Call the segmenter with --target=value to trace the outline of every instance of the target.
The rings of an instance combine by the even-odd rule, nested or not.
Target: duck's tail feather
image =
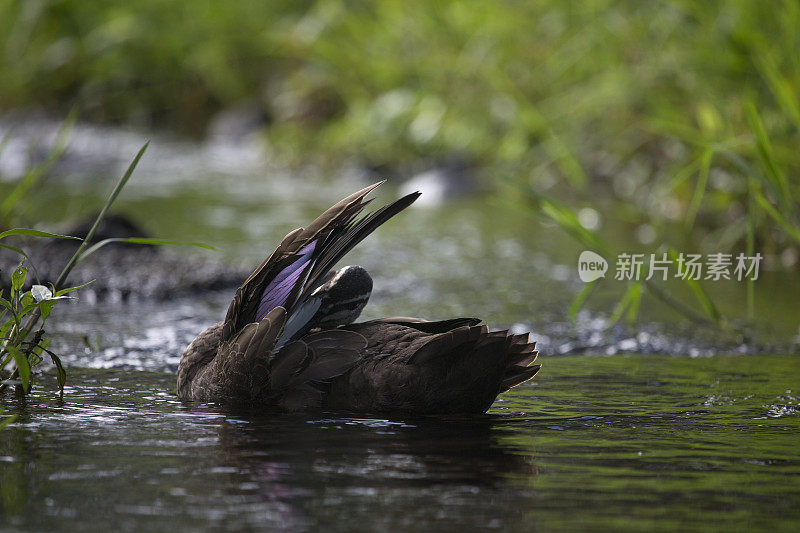
[[[284,307],[290,316],[308,297],[319,284],[320,280],[335,263],[373,231],[387,220],[407,207],[418,197],[419,193],[410,194],[358,220],[358,216],[371,201],[364,198],[373,190],[380,185],[383,181],[365,188],[345,198],[327,210],[305,228],[299,228],[288,234],[277,248],[247,279],[238,290],[228,310],[223,328],[222,340],[230,339],[248,323],[260,321],[270,310],[278,306]]]
[[[535,342],[528,342],[528,334],[518,335],[509,334],[507,330],[489,332],[486,325],[463,325],[444,333],[436,335],[416,351],[409,359],[410,364],[431,368],[446,368],[444,376],[460,376],[460,382],[452,385],[453,394],[444,393],[443,406],[477,406],[484,411],[491,405],[497,395],[532,378],[540,370],[540,365],[532,365],[538,354],[535,348]]]
[[[540,364],[533,365],[538,355],[536,348],[536,342],[529,342],[529,333],[517,335],[508,335],[507,340],[508,364],[501,385],[501,392],[505,392],[511,388],[531,379],[541,368]]]
[[[385,222],[409,206],[422,194],[416,191],[393,202],[358,220],[351,219],[348,223],[339,228],[335,228],[315,256],[307,278],[294,304],[295,306],[302,301],[319,286],[318,281],[340,260],[352,249]]]

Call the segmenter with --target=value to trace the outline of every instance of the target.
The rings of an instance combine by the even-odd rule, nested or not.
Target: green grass
[[[7,299],[0,289],[0,394],[13,385],[21,396],[30,393],[34,380],[36,367],[43,361],[45,355],[49,356],[57,371],[57,381],[62,394],[67,375],[58,355],[47,349],[49,342],[45,335],[45,325],[55,305],[61,300],[70,298],[68,294],[84,286],[64,287],[71,271],[88,256],[109,243],[118,242],[158,245],[178,245],[183,244],[211,248],[200,243],[184,243],[148,238],[110,238],[91,244],[98,226],[130,178],[149,143],[146,143],[138,152],[108,198],[84,239],[25,228],[14,228],[0,232],[0,247],[20,255],[20,263],[11,275],[11,283]],[[68,239],[73,239],[81,241],[76,250],[63,268],[57,280],[48,287],[39,283],[33,258],[20,247],[10,245],[5,239],[17,236]],[[12,190],[17,192],[35,172],[29,172],[24,175]],[[0,422],[0,428],[6,426],[14,418],[6,418]],[[26,290],[30,274],[37,278]],[[24,193],[14,198],[20,201],[25,197]],[[13,211],[14,204],[9,202],[9,212]],[[57,145],[53,152],[60,151]]]
[[[19,235],[35,237],[75,239],[82,241],[63,269],[57,280],[49,288],[40,284],[32,284],[29,290],[24,290],[30,269],[25,264],[35,269],[32,258],[21,249],[2,242],[0,246],[21,256],[20,263],[12,274],[10,292],[7,299],[0,293],[0,304],[3,308],[0,314],[0,376],[7,374],[6,378],[0,381],[0,393],[10,386],[14,386],[20,395],[29,394],[33,383],[33,369],[44,360],[44,354],[49,355],[57,370],[59,387],[62,392],[66,381],[66,372],[58,355],[47,349],[49,341],[45,336],[45,324],[58,300],[69,298],[67,294],[82,287],[63,287],[71,271],[86,255],[87,247],[93,238],[97,228],[107,212],[127,182],[147,147],[146,143],[136,156],[106,202],[86,236],[82,239],[23,228],[10,229],[0,233],[0,240]],[[24,183],[32,173],[27,173],[19,182]],[[106,243],[102,241],[93,246],[98,247]],[[18,202],[25,194],[16,197]],[[5,372],[10,366],[11,372]]]
[[[581,231],[567,219],[583,206],[601,213],[601,228],[589,232],[597,242],[612,242],[615,234],[633,235],[642,228],[655,233],[654,244],[640,243],[645,250],[762,252],[766,269],[796,268],[800,246],[800,31],[800,5],[793,1],[757,2],[746,0],[636,2],[615,0],[518,2],[332,1],[281,3],[252,0],[230,3],[145,0],[130,5],[72,0],[29,2],[0,2],[0,70],[6,74],[0,89],[0,105],[6,108],[43,107],[62,112],[75,107],[83,119],[157,126],[200,136],[218,110],[247,101],[270,118],[265,133],[273,152],[294,162],[323,161],[336,165],[347,159],[391,171],[416,160],[456,153],[467,156],[490,186],[508,178],[517,186],[501,188],[510,200],[536,210],[548,198],[549,216],[573,234]],[[696,287],[690,287],[705,317],[719,321]],[[636,305],[642,287],[635,286],[622,299]],[[748,308],[752,315],[754,286],[748,286]]]
[[[493,174],[510,174],[541,188],[555,179],[584,196],[597,189],[628,202],[639,184],[667,198],[670,208],[654,214],[656,221],[686,220],[686,232],[710,218],[725,219],[731,205],[742,205],[748,189],[716,175],[741,171],[731,157],[741,158],[772,193],[782,213],[794,215],[800,155],[797,148],[800,122],[800,7],[793,1],[766,3],[737,0],[700,3],[678,0],[655,3],[603,0],[591,2],[426,2],[422,1],[279,3],[244,1],[228,5],[178,0],[144,0],[128,7],[111,2],[6,2],[0,5],[0,66],[6,75],[0,91],[0,105],[7,109],[34,105],[66,110],[76,106],[82,118],[168,126],[183,132],[201,133],[215,111],[245,100],[253,101],[272,118],[267,135],[280,152],[306,158],[311,154],[355,157],[375,166],[405,163],[422,157],[459,151]],[[616,175],[633,173],[634,184],[615,183]]]

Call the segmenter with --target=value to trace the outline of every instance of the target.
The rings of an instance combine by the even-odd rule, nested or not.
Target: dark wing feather
[[[275,306],[282,305],[290,316],[317,286],[320,280],[344,255],[379,226],[408,206],[418,197],[419,193],[410,194],[358,220],[358,216],[370,201],[364,197],[383,182],[379,182],[349,196],[329,209],[304,229],[300,228],[286,236],[279,247],[253,272],[238,290],[229,308],[224,322],[222,337],[223,341],[230,339],[247,324],[257,320]]]
[[[363,334],[369,341],[369,346],[360,362],[342,379],[334,380],[326,402],[327,407],[379,412],[424,413],[481,413],[486,411],[500,393],[531,378],[539,369],[539,365],[530,366],[536,355],[534,344],[528,342],[527,335],[509,335],[507,331],[490,332],[486,326],[474,324],[471,319],[455,319],[451,329],[444,331],[446,322],[430,323],[433,334],[416,329],[428,324],[401,317],[353,324],[343,327]]]
[[[436,358],[450,356],[461,347],[474,345],[482,335],[488,331],[487,325],[481,326],[464,326],[453,329],[450,331],[431,336],[427,342],[420,347],[416,349],[408,360],[408,364],[426,365],[432,360]]]
[[[270,380],[272,389],[278,391],[286,388],[291,381],[300,373],[307,368],[313,354],[308,350],[308,346],[303,342],[298,341],[290,343],[281,350],[274,359],[271,364]]]
[[[432,334],[443,333],[462,326],[474,326],[480,323],[481,319],[468,317],[456,318],[438,321],[427,321],[423,319],[408,317],[389,317],[378,319],[372,321],[378,323],[395,324],[412,328],[422,332]]]
[[[419,197],[421,193],[417,192],[407,195],[381,208],[344,228],[341,234],[327,243],[311,270],[305,293],[312,291],[317,287],[317,281],[333,267],[338,261],[378,227],[409,206]]]
[[[202,401],[227,401],[244,404],[256,404],[263,401],[268,393],[269,363],[269,356],[286,323],[286,311],[281,307],[277,307],[259,322],[248,324],[228,340],[219,344],[215,357],[199,370],[189,384],[185,384],[179,392],[183,399]]]
[[[368,341],[360,334],[345,330],[336,329],[311,334],[289,344],[280,351],[273,361],[270,381],[276,403],[285,409],[297,410],[321,406],[325,395],[327,385],[333,379],[345,373],[352,368],[362,355]]]

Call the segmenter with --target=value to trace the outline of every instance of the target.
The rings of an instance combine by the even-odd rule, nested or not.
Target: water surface
[[[605,319],[626,288],[625,282],[607,279],[588,302],[588,313],[571,336],[565,334],[566,310],[583,285],[577,277],[577,259],[582,249],[561,230],[488,194],[449,197],[441,204],[415,205],[382,227],[348,255],[345,262],[364,266],[375,278],[374,296],[365,311],[365,318],[393,315],[418,316],[434,319],[477,315],[493,326],[535,330],[550,352],[571,353],[579,343],[595,354],[619,351],[700,354],[733,350],[744,342],[697,329],[694,323],[658,301],[646,297],[639,309],[643,324],[660,324],[648,334],[669,333],[661,342],[643,342],[628,331],[610,339],[602,333],[606,325],[592,322]],[[210,139],[203,143],[187,142],[157,134],[78,124],[72,132],[71,142],[63,158],[19,207],[20,222],[48,230],[65,229],[69,223],[96,212],[139,148],[148,138],[152,142],[113,210],[128,215],[151,235],[171,240],[204,242],[220,250],[216,253],[188,248],[172,248],[171,253],[198,255],[251,268],[260,263],[289,231],[306,224],[339,199],[384,177],[390,181],[374,192],[376,206],[399,197],[403,175],[373,175],[354,168],[290,167],[280,165],[280,157],[258,140]],[[755,334],[760,341],[785,343],[800,334],[800,272],[763,269],[755,285]],[[2,181],[21,176],[25,168],[48,153],[60,123],[44,120],[15,121],[0,115],[0,136],[8,134],[8,144],[0,153],[0,194],[10,186]],[[656,253],[659,243],[644,246],[635,239],[635,226],[621,226],[617,212],[621,206],[602,200],[609,212],[597,214],[600,232],[615,250],[631,253]],[[703,283],[724,316],[737,320],[745,317],[746,285],[735,280]],[[670,283],[667,289],[691,307],[700,307],[691,292],[681,283]],[[764,351],[762,346],[749,346],[747,351]],[[693,340],[675,347],[680,338]],[[633,341],[620,346],[618,341],[628,338]],[[688,254],[704,250],[680,249]]]
[[[486,417],[385,420],[331,412],[304,418],[236,414],[212,407],[185,407],[172,395],[173,374],[108,370],[74,371],[62,402],[55,393],[39,388],[22,408],[19,423],[0,433],[0,523],[16,531],[100,531],[115,523],[121,530],[277,529],[306,530],[320,527],[329,530],[378,529],[459,530],[476,527],[507,530],[791,530],[800,524],[800,396],[796,389],[800,376],[795,358],[776,356],[722,356],[695,359],[671,357],[612,356],[550,358],[538,378],[504,395]],[[15,401],[3,397],[2,406],[11,407]]]
[[[182,348],[204,327],[222,318],[234,289],[167,300],[81,302],[57,307],[48,330],[68,367],[68,388],[60,401],[50,373],[23,404],[10,395],[0,396],[0,409],[20,415],[17,423],[0,432],[0,529],[14,531],[107,531],[110,523],[122,530],[373,529],[461,530],[476,527],[504,530],[796,530],[800,522],[800,364],[797,357],[776,355],[796,350],[800,285],[797,272],[765,272],[756,285],[756,312],[760,339],[778,339],[777,350],[743,337],[704,330],[649,300],[642,305],[643,321],[635,326],[609,328],[605,314],[622,291],[599,292],[592,307],[573,323],[565,317],[570,301],[581,288],[574,265],[581,250],[556,229],[479,196],[430,207],[413,207],[372,235],[347,258],[371,271],[376,285],[363,318],[410,314],[434,319],[478,315],[494,327],[535,333],[544,367],[534,380],[502,396],[487,416],[464,419],[373,419],[340,412],[297,418],[233,413],[211,406],[182,406],[174,396],[175,372]],[[324,176],[319,168],[289,172],[256,156],[244,146],[196,146],[156,138],[117,206],[162,238],[204,241],[220,249],[216,259],[255,266],[286,234],[369,181],[347,173]],[[82,125],[64,162],[26,206],[23,214],[46,230],[96,209],[146,136],[128,132],[97,130]],[[742,316],[745,286],[733,282],[707,286],[725,315]],[[0,171],[25,166],[8,147],[0,158]],[[379,194],[379,203],[398,197],[397,185],[389,182]],[[633,245],[620,234],[619,249]],[[701,356],[729,351],[751,354]],[[171,253],[208,253],[180,249]]]

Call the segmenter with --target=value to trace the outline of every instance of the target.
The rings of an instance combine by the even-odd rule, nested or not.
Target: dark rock
[[[105,216],[99,225],[93,237],[88,243],[93,244],[110,238],[145,238],[150,237],[138,224],[126,216],[117,214],[111,214]],[[90,217],[60,232],[61,234],[82,238],[86,238],[98,214],[97,212]],[[51,246],[65,246],[73,249],[78,247],[80,242],[71,240],[54,239],[47,241]],[[140,247],[152,247],[152,245],[147,245],[131,243],[110,243],[105,246]]]
[[[71,273],[67,281],[67,287],[93,282],[76,294],[84,301],[142,299],[163,300],[185,295],[195,295],[201,292],[225,288],[235,289],[249,274],[249,268],[239,268],[225,265],[219,262],[195,257],[182,257],[168,250],[153,246],[108,246],[99,250],[77,266]],[[62,246],[40,239],[17,239],[12,245],[24,250],[34,262],[35,269],[29,269],[28,286],[33,283],[54,283],[74,251],[74,246]],[[21,259],[16,253],[0,248],[0,288],[7,289],[10,285],[10,275]]]

